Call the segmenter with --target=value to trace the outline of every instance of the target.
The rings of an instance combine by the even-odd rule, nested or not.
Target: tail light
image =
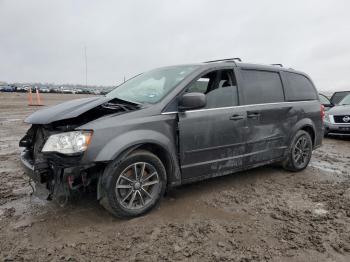
[[[324,120],[325,116],[325,109],[324,105],[321,104],[321,108],[320,111],[322,122]]]

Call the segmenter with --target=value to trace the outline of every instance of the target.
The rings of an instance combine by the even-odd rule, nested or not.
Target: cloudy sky
[[[313,79],[320,90],[335,90],[350,89],[350,1],[346,0],[295,0],[291,1],[271,0],[242,1],[226,0],[160,0],[98,1],[78,0],[36,1],[0,0],[0,81],[67,83],[85,84],[84,47],[86,45],[88,62],[88,84],[107,85],[114,85],[121,82],[124,76],[129,77],[152,68],[167,65],[196,62],[220,58],[241,57],[244,61],[258,63],[281,63],[287,66],[307,72]]]

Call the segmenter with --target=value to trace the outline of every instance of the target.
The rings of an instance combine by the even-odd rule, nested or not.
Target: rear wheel
[[[305,169],[309,163],[311,159],[312,153],[312,141],[311,137],[309,133],[303,130],[299,130],[294,137],[290,146],[287,158],[283,163],[283,167],[288,170],[296,172]]]
[[[134,217],[142,215],[151,210],[160,200],[164,193],[166,185],[166,172],[164,166],[159,158],[148,151],[140,150],[134,152],[118,163],[113,163],[106,169],[107,175],[111,177],[109,184],[106,189],[106,197],[100,202],[104,207],[113,214],[118,217]]]

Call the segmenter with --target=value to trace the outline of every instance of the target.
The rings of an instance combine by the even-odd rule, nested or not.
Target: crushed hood
[[[94,108],[112,100],[111,98],[105,97],[93,97],[87,98],[77,99],[66,102],[50,107],[37,111],[25,119],[24,123],[35,124],[48,124],[57,121],[74,118]]]
[[[327,113],[331,115],[350,115],[350,105],[337,105],[339,106],[335,106],[328,110]]]

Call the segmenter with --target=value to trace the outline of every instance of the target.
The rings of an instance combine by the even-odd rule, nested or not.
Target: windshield
[[[350,105],[350,94],[348,95],[341,100],[339,104],[342,105]]]
[[[141,103],[156,103],[163,99],[167,94],[187,76],[196,69],[199,67],[191,65],[192,66],[177,66],[161,68],[150,71],[139,75],[129,80],[116,88],[110,92],[106,95],[107,97],[116,98],[132,102]]]
[[[330,100],[329,102],[328,98],[321,94],[319,94],[319,97],[322,104],[330,104]]]
[[[331,98],[331,102],[335,105],[339,104],[340,101],[345,98],[345,95],[346,97],[349,93],[350,95],[350,91],[341,91],[339,92],[335,92]]]

